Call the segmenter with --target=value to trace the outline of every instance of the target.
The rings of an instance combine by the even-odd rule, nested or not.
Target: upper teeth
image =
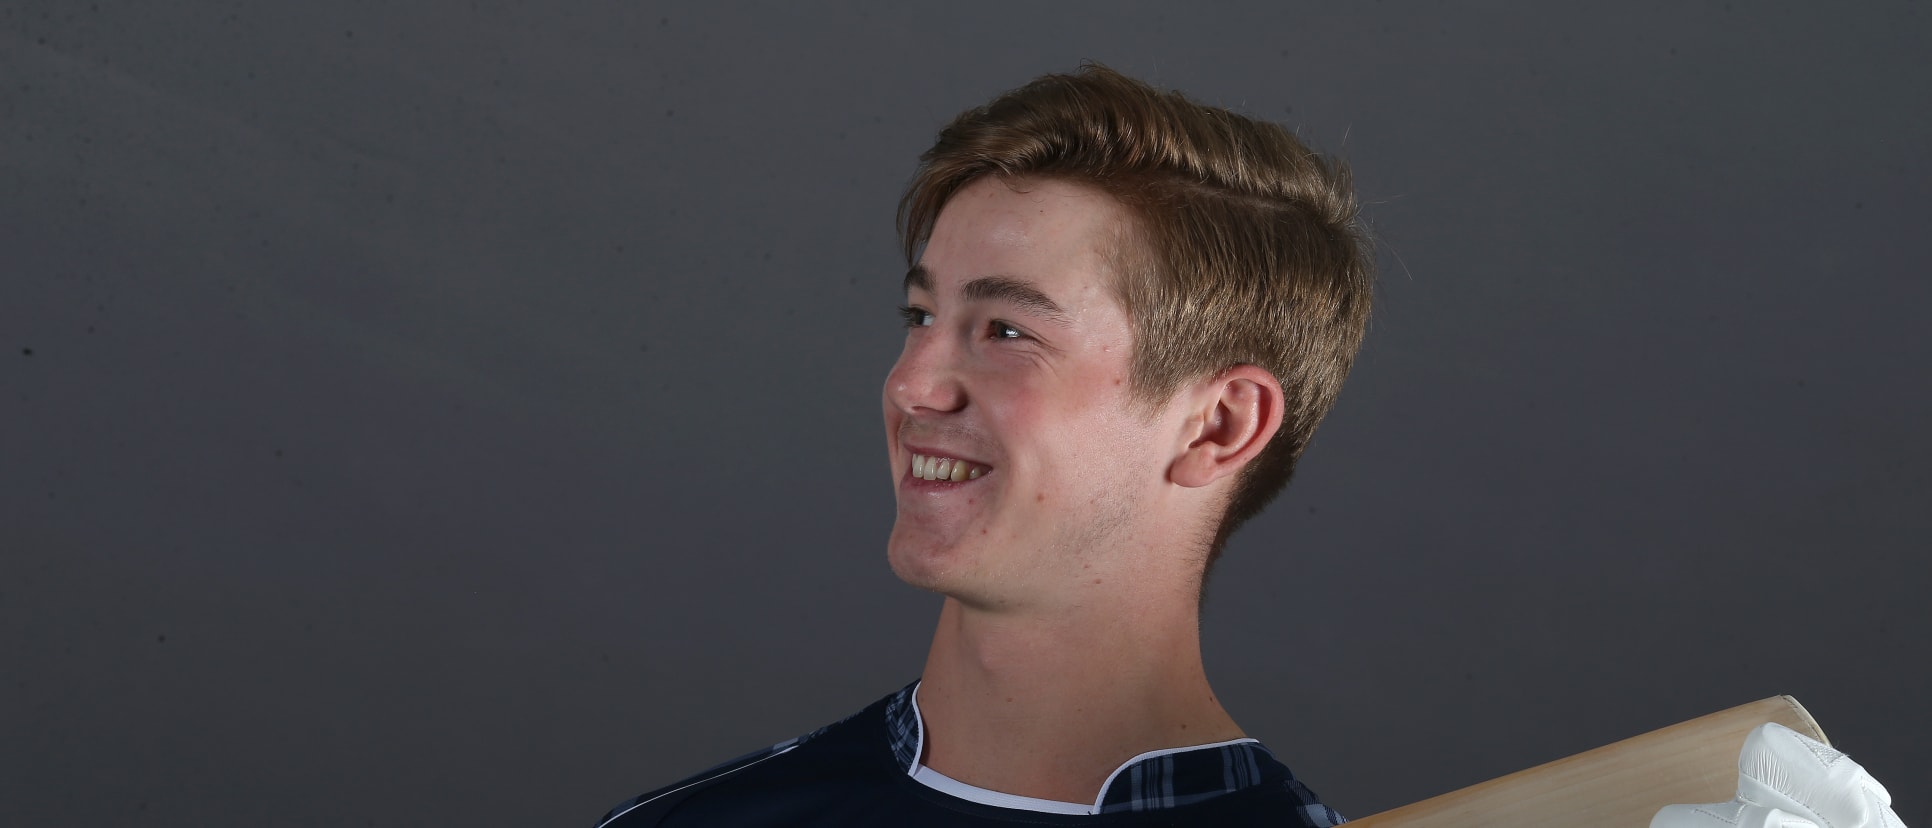
[[[958,459],[923,455],[914,453],[912,457],[911,473],[915,477],[926,480],[936,481],[940,480],[959,481],[975,479],[985,473],[988,469]]]

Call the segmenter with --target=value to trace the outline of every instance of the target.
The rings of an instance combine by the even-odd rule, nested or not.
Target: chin
[[[896,523],[888,543],[888,561],[895,575],[912,587],[949,594],[956,585],[965,555],[955,540],[935,537],[928,533],[908,528],[903,519]]]

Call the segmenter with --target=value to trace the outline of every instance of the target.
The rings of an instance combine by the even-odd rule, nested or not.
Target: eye
[[[926,310],[915,306],[903,306],[898,309],[907,328],[920,327],[929,327],[933,322],[933,314]]]
[[[994,320],[989,323],[989,335],[995,339],[1018,339],[1026,337],[1023,333],[1013,326],[998,320]]]

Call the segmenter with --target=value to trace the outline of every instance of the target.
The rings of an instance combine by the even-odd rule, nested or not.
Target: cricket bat
[[[1717,712],[1382,813],[1351,821],[1350,825],[1368,828],[1530,828],[1646,828],[1654,814],[1665,805],[1729,801],[1736,794],[1739,752],[1746,734],[1760,724],[1773,721],[1818,741],[1828,743],[1818,724],[1794,697],[1781,695]]]

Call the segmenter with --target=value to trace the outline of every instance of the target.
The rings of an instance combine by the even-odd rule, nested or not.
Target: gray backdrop
[[[1206,629],[1209,669],[1228,708],[1345,814],[1364,815],[1737,703],[1792,692],[1900,797],[1909,823],[1932,821],[1925,601],[1932,402],[1928,387],[1928,20],[1923,4],[1617,3],[1586,12],[1525,5],[1228,3],[1197,11],[1150,4],[747,5],[5,0],[0,12],[0,825],[588,825],[617,800],[847,714],[918,675],[938,599],[897,584],[882,557],[892,506],[876,395],[900,341],[893,206],[917,155],[948,116],[1035,75],[1092,60],[1282,123],[1353,162],[1381,245],[1380,306],[1356,373],[1285,498],[1237,538],[1213,584]]]

